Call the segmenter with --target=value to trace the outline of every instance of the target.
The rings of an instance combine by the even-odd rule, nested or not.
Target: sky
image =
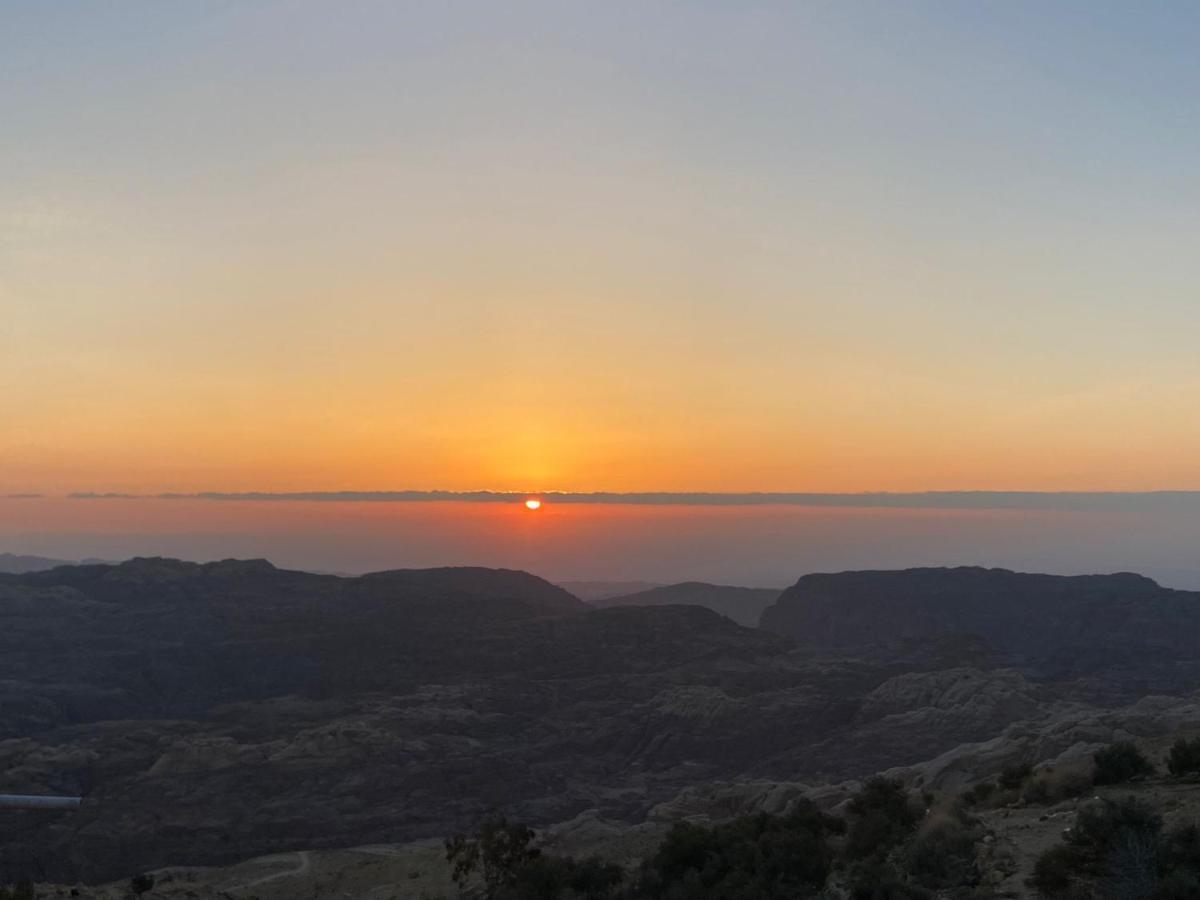
[[[405,2],[0,3],[0,494],[433,490],[677,492],[1135,491],[1200,488],[1200,390],[1197,228],[1200,224],[1199,7],[1189,3],[1023,2]],[[7,504],[0,524],[27,546],[71,522]]]
[[[686,502],[641,504],[548,502],[535,513],[513,502],[195,499],[191,498],[0,498],[0,547],[57,558],[118,560],[133,556],[162,555],[201,561],[233,557],[269,559],[281,567],[348,574],[395,568],[469,564],[524,569],[554,580],[643,580],[662,583],[693,580],[782,588],[808,572],[973,564],[1059,574],[1137,571],[1171,587],[1200,589],[1195,549],[1200,540],[1200,496],[1192,494],[1164,500],[1140,496],[965,503],[924,498],[917,502],[862,506],[855,503],[718,505]]]

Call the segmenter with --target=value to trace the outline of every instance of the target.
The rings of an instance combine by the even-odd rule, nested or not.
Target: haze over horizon
[[[785,586],[807,572],[972,564],[1061,574],[1136,571],[1171,587],[1200,589],[1200,568],[1195,566],[1194,548],[1200,541],[1200,493],[1143,495],[899,495],[885,496],[837,495],[806,503],[558,502],[549,494],[542,508],[532,513],[513,495],[502,502],[454,499],[390,500],[162,497],[49,497],[0,500],[0,549],[60,558],[166,555],[198,561],[234,557],[264,557],[285,568],[355,573],[382,569],[456,565],[478,565],[525,569],[552,580],[643,580],[659,582],[698,580],[766,587]]]

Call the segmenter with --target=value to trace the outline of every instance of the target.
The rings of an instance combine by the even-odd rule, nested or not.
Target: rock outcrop
[[[1200,679],[1200,594],[1163,588],[1148,578],[1129,573],[1071,577],[1017,573],[1001,569],[955,568],[806,575],[763,612],[762,627],[825,653],[896,659],[912,653],[912,647],[945,638],[975,637],[996,654],[995,663],[1021,668],[1030,677],[1049,680],[1090,679],[1098,696],[1134,697],[1154,692],[1187,689]]]

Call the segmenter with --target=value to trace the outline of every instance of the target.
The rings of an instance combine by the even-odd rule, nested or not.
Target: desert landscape
[[[838,811],[868,777],[881,773],[944,802],[1020,763],[1049,768],[1084,762],[1109,744],[1134,740],[1160,758],[1167,744],[1200,728],[1200,698],[1192,694],[1200,660],[1200,607],[1195,596],[1134,575],[1058,577],[969,568],[806,575],[763,610],[761,628],[747,628],[702,606],[634,604],[597,609],[536,576],[514,571],[471,569],[407,570],[347,578],[281,570],[261,560],[196,564],[166,559],[138,559],[115,565],[78,565],[0,577],[1,793],[82,795],[77,812],[4,812],[0,863],[6,872],[47,885],[116,884],[95,896],[117,896],[135,874],[154,873],[153,896],[335,896],[336,883],[380,897],[449,894],[449,871],[441,841],[499,814],[537,829],[548,852],[600,857],[627,868],[639,864],[677,822],[721,822],[760,811],[781,815],[804,797]],[[980,819],[992,854],[1005,847],[1015,869],[988,871],[997,895],[1027,896],[1026,878],[1039,843],[1081,800],[1072,796],[1065,807],[988,810]],[[1177,816],[1195,800],[1189,784],[1137,789],[1162,795]]]

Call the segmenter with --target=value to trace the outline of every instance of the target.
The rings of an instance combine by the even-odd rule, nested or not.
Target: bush
[[[1019,790],[1033,772],[1031,763],[1007,764],[1002,770],[998,779],[999,787],[1004,790]]]
[[[1074,849],[1064,844],[1059,844],[1047,850],[1037,859],[1029,884],[1045,897],[1053,897],[1062,895],[1075,883],[1078,866],[1078,859]]]
[[[617,865],[604,862],[594,857],[578,861],[572,858],[542,855],[522,866],[518,871],[511,889],[502,894],[515,900],[557,900],[567,897],[583,900],[605,900],[613,896],[623,879],[623,870]]]
[[[1162,819],[1154,808],[1143,801],[1130,796],[1117,801],[1107,800],[1086,806],[1079,811],[1075,825],[1065,841],[1076,853],[1081,867],[1099,873],[1107,859],[1121,843],[1130,839],[1156,841],[1162,829]]]
[[[1021,801],[1027,805],[1047,805],[1056,802],[1048,778],[1040,777],[1029,781],[1022,790]]]
[[[1189,774],[1200,772],[1200,738],[1189,740],[1180,737],[1171,748],[1167,762],[1167,767],[1170,774],[1177,777]]]
[[[1027,783],[1022,793],[1022,802],[1032,805],[1048,805],[1058,803],[1066,799],[1081,796],[1092,787],[1092,779],[1090,775],[1077,769],[1067,768],[1042,773]]]
[[[504,817],[485,822],[475,836],[458,835],[445,841],[446,858],[452,867],[452,880],[462,889],[477,872],[483,880],[484,897],[493,900],[515,886],[522,869],[540,856],[540,851],[532,846],[536,832],[522,824],[508,822]]]
[[[968,790],[961,795],[963,802],[969,806],[974,806],[984,804],[993,796],[997,789],[997,785],[992,782],[981,782]]]
[[[1100,885],[1103,896],[1117,900],[1150,900],[1158,884],[1158,834],[1126,830],[1117,836],[1105,862],[1104,874]]]
[[[1163,859],[1160,843],[1162,820],[1154,808],[1139,799],[1128,797],[1118,801],[1107,800],[1087,806],[1079,811],[1076,821],[1065,842],[1046,851],[1037,861],[1029,884],[1045,897],[1094,896],[1095,892],[1085,889],[1081,883],[1085,879],[1103,879],[1098,895],[1107,897],[1150,898],[1155,888]],[[1187,854],[1196,835],[1179,833],[1178,852]]]
[[[1093,758],[1095,766],[1094,782],[1099,785],[1124,783],[1142,776],[1153,774],[1154,769],[1150,762],[1132,742],[1118,742],[1097,752]]]
[[[978,882],[979,876],[976,864],[976,852],[977,832],[960,819],[944,818],[923,828],[907,851],[907,869],[917,883],[924,887],[938,889],[972,885]]]
[[[849,803],[847,808],[853,819],[846,842],[846,854],[852,860],[884,853],[907,838],[915,829],[918,817],[910,805],[907,791],[899,781],[876,776],[868,780],[860,791]]]
[[[1200,826],[1195,821],[1174,826],[1164,834],[1160,843],[1159,852],[1160,865],[1165,872],[1189,871],[1200,875]]]
[[[592,857],[578,862],[574,858],[545,855],[532,845],[536,834],[525,825],[509,822],[502,817],[484,823],[476,834],[470,837],[459,835],[445,841],[447,861],[452,865],[452,878],[463,895],[477,896],[480,892],[467,888],[476,876],[482,882],[482,897],[491,900],[614,900],[624,878],[622,868]]]
[[[673,827],[655,854],[644,863],[634,896],[641,898],[687,898],[691,900],[723,900],[734,897],[749,900],[782,900],[813,895],[823,886],[834,861],[828,838],[844,829],[842,821],[824,814],[811,802],[804,801],[787,817],[760,814],[709,827],[681,823]]]
[[[1093,776],[1088,772],[1068,769],[1068,770],[1056,772],[1050,779],[1052,790],[1059,800],[1073,798],[1081,796],[1088,792],[1093,786]]]

